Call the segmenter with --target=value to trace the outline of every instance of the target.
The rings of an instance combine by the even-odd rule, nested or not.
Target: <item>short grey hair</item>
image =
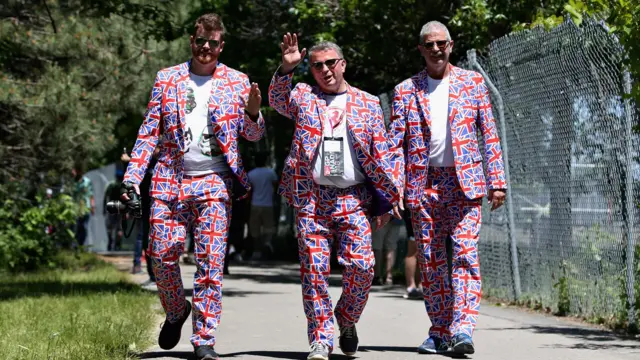
[[[319,51],[329,50],[333,50],[337,53],[339,57],[344,59],[344,57],[342,49],[336,44],[332,42],[328,41],[322,41],[312,46],[309,50],[309,56],[311,56],[314,52]]]
[[[425,36],[436,30],[440,30],[444,31],[446,36],[446,40],[451,41],[451,37],[448,28],[442,23],[438,21],[430,21],[423,26],[420,32],[420,42],[422,42]]]

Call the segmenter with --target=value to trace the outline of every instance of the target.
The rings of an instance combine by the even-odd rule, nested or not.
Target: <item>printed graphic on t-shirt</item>
[[[197,137],[197,145],[200,150],[201,154],[210,158],[222,155],[222,151],[216,139],[214,134],[210,133],[209,126],[204,126],[201,131],[198,131],[189,126],[186,133],[185,138],[186,152],[190,152],[190,147],[194,139],[194,133],[199,134]],[[187,93],[186,113],[191,114],[196,109],[198,105],[195,100],[195,91],[189,86],[186,91]]]
[[[187,114],[189,114],[196,108],[197,104],[195,100],[195,95],[194,90],[190,87],[188,87],[186,91],[187,99],[186,104],[186,108],[185,110]]]
[[[327,108],[327,116],[329,120],[332,127],[333,128],[335,128],[341,122],[344,115],[344,111],[342,108],[334,107],[331,107]]]
[[[205,131],[201,132],[199,143],[198,141],[198,146],[200,149],[202,154],[209,157],[213,157],[222,155],[222,152],[219,146],[214,134],[210,134],[208,131],[208,127],[205,127]]]
[[[197,145],[200,150],[201,154],[210,158],[222,155],[222,151],[216,139],[214,134],[209,133],[209,129],[205,126],[202,131],[198,137],[198,143]],[[193,136],[192,128],[188,128],[185,138],[186,152],[190,152],[190,147],[194,137]]]
[[[186,152],[190,151],[189,150],[189,148],[193,139],[193,135],[192,132],[191,127],[189,127],[185,135],[185,143],[187,150]]]

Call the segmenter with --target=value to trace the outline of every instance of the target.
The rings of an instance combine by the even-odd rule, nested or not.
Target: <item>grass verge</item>
[[[67,255],[65,269],[29,274],[0,274],[0,347],[3,359],[127,359],[136,358],[134,354],[152,343],[150,336],[155,314],[151,314],[151,306],[156,300],[156,295],[144,291],[128,280],[128,275],[88,254],[77,256]]]

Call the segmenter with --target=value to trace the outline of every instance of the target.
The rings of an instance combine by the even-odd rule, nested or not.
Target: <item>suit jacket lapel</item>
[[[428,79],[428,75],[426,69],[418,74],[416,87],[415,90],[415,95],[418,101],[419,107],[419,111],[422,116],[418,118],[419,124],[422,128],[422,132],[424,136],[424,143],[427,148],[430,143],[430,130],[431,126],[430,111],[429,92]]]
[[[186,125],[186,114],[185,110],[186,104],[186,90],[189,78],[190,60],[179,65],[178,77],[176,80],[176,91],[177,113],[177,122],[176,131],[180,134],[176,138],[183,140],[178,143],[179,149],[183,152],[185,151],[184,144],[184,129]]]
[[[452,134],[452,138],[455,139],[455,129],[457,124],[456,120],[458,111],[458,107],[457,104],[459,96],[459,92],[462,84],[455,69],[452,65],[450,65],[449,80],[448,115],[448,120],[451,127]]]
[[[317,111],[320,124],[319,123],[322,136],[324,136],[324,129],[326,121],[326,114],[327,106],[325,98],[323,93],[319,90],[317,90],[315,99],[314,99],[316,111]],[[309,124],[312,125],[314,124]]]
[[[212,122],[211,126],[214,130],[216,137],[217,137],[224,142],[224,134],[220,133],[221,124],[219,123],[225,120],[219,118],[226,116],[222,112],[223,110],[220,105],[220,101],[224,98],[228,79],[227,78],[227,68],[224,64],[218,63],[217,67],[212,75],[213,81],[208,103],[208,119]],[[221,109],[217,117],[216,115],[216,109]]]
[[[212,75],[214,82],[211,91],[211,97],[218,98],[218,99],[222,98],[225,94],[225,89],[228,80],[227,73],[228,70],[225,64],[218,63],[216,69]],[[210,102],[216,106],[218,105],[210,97]]]
[[[363,151],[369,152],[365,139],[366,135],[366,131],[361,131],[358,133],[354,131],[357,124],[355,123],[361,121],[361,119],[353,118],[358,116],[358,96],[354,89],[347,83],[347,100],[345,110],[345,119],[346,123],[347,135],[351,137],[351,139],[358,143]],[[366,129],[368,126],[362,126]]]

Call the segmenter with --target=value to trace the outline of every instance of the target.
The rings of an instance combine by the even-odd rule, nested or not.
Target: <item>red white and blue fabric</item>
[[[303,208],[311,196],[315,184],[313,180],[313,160],[322,139],[323,129],[325,122],[326,101],[323,94],[317,86],[313,87],[304,83],[298,83],[292,90],[292,81],[293,73],[281,76],[276,71],[269,87],[269,104],[280,114],[296,122],[290,153],[286,159],[279,187],[279,194],[283,196],[293,208]],[[399,200],[398,190],[391,173],[400,172],[399,168],[392,168],[389,161],[388,141],[385,129],[383,115],[378,98],[361,90],[347,84],[347,100],[346,111],[347,132],[353,142],[358,161],[367,177],[366,186],[373,196],[369,212],[369,216],[378,216],[389,211],[394,203]]]
[[[160,146],[159,157],[153,174],[150,192],[152,197],[170,202],[177,198],[183,176],[183,165],[185,149],[185,122],[186,92],[189,77],[190,61],[159,71],[156,77],[145,116],[132,151],[131,159],[123,180],[139,185],[144,176],[147,165],[156,145]],[[251,187],[238,148],[238,138],[242,136],[249,141],[259,141],[265,132],[264,120],[261,113],[255,123],[245,113],[242,99],[247,100],[250,89],[248,76],[219,62],[214,76],[220,80],[212,90],[209,105],[210,120],[213,126],[215,137],[231,170],[242,186],[238,187],[245,192],[237,194],[239,198],[247,197]],[[159,136],[163,141],[158,145]]]
[[[481,279],[477,246],[481,223],[481,213],[482,199],[468,199],[459,185],[455,168],[430,168],[423,201],[420,207],[412,211],[412,223],[419,254],[418,258],[426,310],[433,323],[428,334],[448,342],[456,334],[465,334],[471,337],[477,322],[481,297]],[[449,236],[452,242],[452,271],[450,279],[447,261],[446,240]]]
[[[214,333],[220,321],[222,301],[222,288],[223,268],[230,220],[232,176],[229,172],[196,177],[184,176],[176,201],[169,202],[152,198],[150,226],[150,239],[148,251],[152,260],[159,296],[169,322],[176,322],[184,312],[186,299],[178,260],[184,249],[184,244],[188,233],[193,233],[194,249],[197,268],[194,278],[193,305],[193,334],[190,339],[194,346],[205,345],[215,345]]]
[[[296,210],[296,219],[297,223],[304,311],[308,322],[308,339],[310,343],[321,342],[333,350],[334,328],[332,302],[328,289],[328,280],[330,273],[330,252],[334,238],[337,243],[337,258],[340,265],[344,267],[342,278],[342,294],[336,305],[335,312],[336,319],[341,326],[350,326],[357,323],[367,302],[370,288],[374,275],[374,257],[371,246],[371,227],[365,211],[371,200],[371,196],[363,184],[343,189],[326,186],[315,186],[305,206]]]
[[[289,155],[286,160],[279,188],[279,192],[296,211],[303,297],[303,305],[308,322],[308,339],[310,343],[322,342],[333,348],[334,326],[327,281],[329,275],[330,251],[333,238],[338,241],[338,260],[345,268],[343,275],[343,292],[336,308],[338,324],[348,326],[357,323],[367,300],[373,276],[374,259],[371,248],[371,230],[369,218],[388,212],[399,199],[397,185],[393,182],[392,169],[388,161],[388,145],[382,112],[378,98],[347,84],[346,122],[348,135],[352,141],[357,159],[366,177],[365,183],[345,189],[316,185],[313,179],[313,161],[322,140],[323,127],[326,122],[326,102],[320,89],[300,82],[292,89],[292,73],[280,77],[276,71],[269,87],[269,104],[280,114],[295,121],[296,125]]]
[[[192,232],[194,236],[197,267],[194,283],[193,306],[193,335],[191,340],[194,345],[211,345],[215,343],[214,332],[220,320],[222,274],[230,215],[231,197],[245,198],[251,189],[238,148],[238,138],[241,136],[250,141],[258,141],[263,135],[265,127],[262,115],[254,122],[245,114],[243,101],[247,99],[251,87],[247,75],[219,63],[214,74],[216,86],[212,88],[209,104],[210,121],[217,141],[232,172],[223,174],[212,174],[200,177],[189,177],[184,174],[185,126],[186,89],[189,77],[190,61],[158,71],[145,115],[123,180],[139,185],[143,178],[154,149],[159,146],[158,160],[153,172],[150,190],[152,201],[150,220],[150,239],[148,252],[153,259],[160,299],[169,321],[175,321],[184,310],[185,297],[177,259],[183,250],[187,232]],[[234,181],[242,185],[234,187]],[[237,189],[237,194],[230,193]]]
[[[429,167],[431,121],[429,107],[427,71],[423,71],[397,85],[394,89],[391,122],[389,128],[390,150],[393,154],[392,165],[405,170],[394,173],[410,212],[417,243],[419,247],[419,259],[426,308],[433,325],[429,334],[448,342],[452,336],[462,333],[472,336],[476,324],[481,294],[481,286],[477,245],[481,221],[481,200],[487,193],[487,189],[507,189],[502,152],[487,88],[483,78],[480,74],[450,65],[448,114],[451,130],[455,167],[447,168]],[[451,237],[453,242],[452,278],[449,282],[445,244],[446,237]],[[477,136],[478,128],[483,136],[486,167],[486,176]]]
[[[506,189],[502,152],[495,121],[492,112],[489,94],[484,79],[479,73],[466,70],[450,65],[449,84],[449,120],[451,124],[453,152],[457,177],[462,189],[469,199],[481,198],[487,194],[487,189]],[[393,154],[392,166],[405,170],[393,172],[408,206],[415,208],[419,206],[426,183],[429,164],[431,121],[429,107],[427,72],[423,71],[394,87],[391,122],[389,126],[390,150]],[[483,158],[480,151],[477,136],[478,127],[484,139],[484,152],[487,169],[486,178],[483,169]]]

